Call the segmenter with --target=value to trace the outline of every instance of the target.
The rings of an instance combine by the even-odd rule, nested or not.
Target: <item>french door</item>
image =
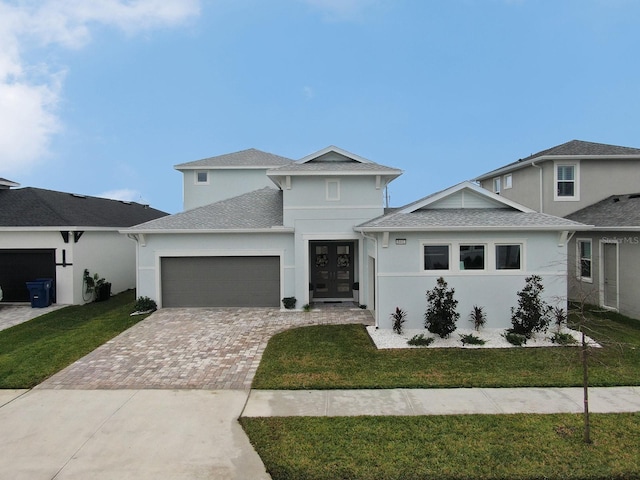
[[[326,241],[310,242],[310,261],[311,281],[313,288],[313,295],[315,299],[341,299],[354,297],[352,292],[354,269],[354,242]]]

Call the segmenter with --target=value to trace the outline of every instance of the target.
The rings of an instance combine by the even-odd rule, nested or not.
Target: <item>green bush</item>
[[[413,337],[407,342],[409,345],[416,346],[428,346],[434,341],[434,337],[425,337],[424,334],[418,334]]]
[[[551,338],[551,343],[556,343],[563,346],[577,344],[577,340],[569,333],[565,333],[555,332]]]
[[[439,335],[442,338],[448,338],[452,332],[456,330],[456,322],[461,314],[456,312],[458,301],[453,298],[455,290],[453,288],[448,289],[448,283],[441,277],[437,279],[437,284],[432,290],[428,290],[426,294],[428,301],[428,306],[425,315],[425,326],[429,332]]]
[[[512,332],[523,335],[530,339],[533,332],[546,332],[550,321],[550,315],[551,307],[542,300],[541,295],[544,289],[541,277],[537,275],[533,275],[525,279],[525,285],[522,290],[517,293],[518,297],[518,308],[511,308],[511,314]]]
[[[511,344],[515,346],[522,346],[526,343],[527,339],[526,335],[524,335],[510,331],[508,331],[503,334],[504,338]]]
[[[282,299],[283,306],[287,309],[294,309],[297,301],[295,297],[286,297]]]
[[[484,308],[480,306],[474,305],[470,314],[470,320],[474,325],[474,330],[478,331],[485,325],[486,321],[486,315],[484,311]]]
[[[405,322],[407,313],[403,310],[398,307],[397,306],[395,312],[390,315],[393,321],[393,329],[395,333],[401,335],[403,331],[403,325]]]
[[[156,302],[152,299],[146,296],[139,296],[134,306],[134,312],[143,312],[156,310],[157,306]]]
[[[474,345],[483,345],[487,342],[486,341],[472,334],[468,334],[464,335],[460,335],[460,338],[463,345],[469,344]]]

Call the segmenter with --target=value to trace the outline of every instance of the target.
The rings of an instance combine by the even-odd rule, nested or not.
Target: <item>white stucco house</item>
[[[138,295],[153,297],[160,307],[279,307],[284,297],[296,297],[296,309],[310,302],[356,302],[372,310],[379,328],[391,328],[390,313],[398,306],[409,312],[407,328],[421,328],[426,307],[425,291],[433,287],[440,275],[455,289],[462,318],[475,305],[485,306],[490,327],[510,326],[510,307],[516,304],[516,292],[524,287],[524,278],[534,273],[542,276],[548,301],[556,305],[566,301],[566,244],[572,233],[585,227],[577,222],[535,212],[467,181],[398,209],[384,209],[385,187],[403,172],[399,169],[383,166],[332,145],[297,161],[252,149],[175,166],[183,175],[185,211],[120,230],[137,242]]]
[[[51,301],[58,304],[82,304],[93,299],[87,292],[82,278],[86,268],[92,275],[96,273],[110,283],[113,294],[135,287],[136,275],[135,263],[136,253],[136,244],[119,233],[119,229],[166,215],[166,213],[135,202],[126,202],[78,194],[28,187],[20,188],[18,183],[0,177],[0,287],[3,292],[2,303],[21,303],[30,301],[30,294],[25,283],[41,278],[52,279]]]

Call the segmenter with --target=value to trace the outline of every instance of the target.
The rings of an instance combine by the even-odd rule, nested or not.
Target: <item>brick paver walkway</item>
[[[222,309],[193,308],[189,309],[162,309],[50,378],[35,388],[64,389],[139,389],[148,388],[171,389],[249,389],[263,352],[270,337],[277,333],[296,326],[319,324],[347,324],[352,323],[373,324],[373,318],[368,311],[358,309],[330,308],[308,312],[290,312],[277,309],[228,308]]]

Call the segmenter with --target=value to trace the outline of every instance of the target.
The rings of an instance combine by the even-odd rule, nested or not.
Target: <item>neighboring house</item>
[[[619,311],[624,314],[640,318],[640,294],[631,267],[640,263],[640,246],[633,243],[634,233],[640,226],[637,215],[620,216],[621,206],[635,204],[633,196],[640,188],[640,149],[573,140],[564,144],[545,150],[482,175],[474,179],[484,188],[541,212],[565,217],[595,226],[589,234],[582,233],[572,238],[568,249],[569,299],[579,301],[583,300]]]
[[[165,213],[134,202],[127,202],[34,188],[16,188],[19,184],[0,178],[0,286],[3,291],[3,302],[27,302],[31,299],[25,282],[41,278],[50,278],[54,280],[54,301],[59,304],[82,304],[88,299],[83,287],[83,273],[86,268],[93,274],[97,273],[112,284],[112,292],[116,293],[134,287],[136,275],[135,260],[135,242],[118,233],[119,229],[164,216]]]
[[[566,241],[572,232],[585,227],[575,222],[535,212],[467,182],[385,214],[384,201],[386,185],[403,173],[331,146],[295,162],[255,150],[213,157],[197,165],[206,168],[209,185],[216,183],[220,173],[237,194],[246,170],[263,170],[271,185],[250,181],[251,190],[121,231],[138,240],[138,293],[155,299],[161,307],[238,307],[242,306],[279,307],[284,297],[296,297],[298,309],[308,302],[356,301],[374,311],[378,327],[391,328],[390,315],[397,305],[409,311],[409,326],[422,327],[427,292],[441,275],[456,289],[463,319],[474,304],[486,306],[490,326],[509,327],[510,307],[517,303],[516,292],[524,286],[524,278],[533,273],[543,276],[547,299],[555,304],[566,300]],[[208,187],[185,179],[185,200],[191,205],[204,203],[204,195],[190,191]],[[188,163],[176,167],[186,175],[193,175]],[[269,159],[283,164],[267,168]]]

